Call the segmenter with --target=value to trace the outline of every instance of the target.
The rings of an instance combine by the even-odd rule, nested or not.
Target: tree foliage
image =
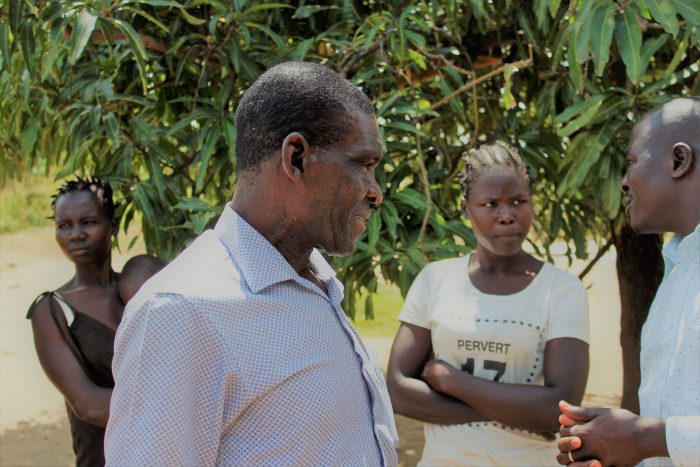
[[[360,86],[375,102],[386,157],[377,175],[386,192],[382,208],[374,212],[355,255],[334,260],[347,288],[346,310],[353,315],[359,290],[377,291],[377,272],[406,292],[415,274],[429,261],[461,254],[475,246],[473,234],[461,217],[458,181],[463,155],[480,143],[503,139],[519,147],[535,179],[536,220],[532,245],[546,255],[555,239],[566,239],[569,257],[585,258],[587,237],[604,243],[621,222],[619,186],[632,122],[642,113],[675,95],[699,93],[700,5],[693,0],[546,0],[394,1],[272,2],[197,0],[100,0],[44,3],[25,0],[0,0],[0,160],[3,178],[18,177],[30,166],[60,167],[59,177],[88,171],[111,180],[122,199],[122,228],[139,219],[149,252],[171,258],[213,222],[235,188],[234,111],[243,91],[269,66],[288,59],[323,62]],[[364,311],[372,315],[371,292]]]

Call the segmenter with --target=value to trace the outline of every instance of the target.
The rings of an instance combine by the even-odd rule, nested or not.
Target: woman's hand
[[[431,333],[429,329],[402,322],[393,344],[387,372],[387,385],[395,413],[430,423],[446,425],[488,420],[467,404],[430,387],[443,377],[438,376],[455,369],[440,361],[429,362],[432,351]],[[434,379],[431,384],[427,378]],[[426,370],[430,375],[426,376]]]
[[[456,369],[444,361],[438,359],[434,359],[427,362],[424,367],[421,375],[422,379],[428,383],[434,390],[445,394],[449,394],[450,383],[454,380]]]

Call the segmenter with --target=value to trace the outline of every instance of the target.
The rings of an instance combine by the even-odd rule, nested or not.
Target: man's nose
[[[620,188],[625,195],[629,190],[628,177],[628,173],[626,172],[622,179],[620,183]]]
[[[378,205],[382,203],[383,199],[383,192],[380,186],[373,176],[368,190],[367,196],[370,204],[374,204]]]

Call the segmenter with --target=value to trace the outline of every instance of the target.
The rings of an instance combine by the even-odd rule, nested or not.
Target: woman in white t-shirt
[[[503,144],[481,146],[468,157],[462,179],[462,213],[469,219],[478,242],[477,250],[467,256],[430,263],[420,272],[408,293],[399,319],[402,323],[393,343],[387,375],[389,389],[395,412],[425,422],[425,446],[420,465],[556,465],[557,450],[553,433],[558,430],[559,401],[564,399],[578,405],[584,394],[588,373],[588,307],[585,289],[577,278],[524,252],[522,248],[532,222],[531,184],[525,165],[516,150]]]

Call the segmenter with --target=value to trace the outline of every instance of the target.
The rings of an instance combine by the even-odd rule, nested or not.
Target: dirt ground
[[[62,255],[53,238],[53,230],[48,227],[0,236],[0,466],[68,466],[74,464],[68,425],[63,399],[45,376],[35,355],[30,325],[24,317],[28,306],[40,292],[54,288],[69,279],[72,273],[72,266]],[[588,288],[591,311],[591,368],[585,402],[589,405],[616,406],[620,401],[622,368],[619,341],[619,320],[620,310],[613,252],[608,252],[583,281]],[[423,444],[422,423],[397,415],[397,425],[401,439],[398,447],[401,466],[412,466],[419,460]],[[369,347],[374,348],[383,364],[387,361],[392,338],[373,337],[365,339]],[[116,254],[113,260],[116,269],[120,270],[127,258],[144,251],[138,246],[124,255]],[[565,259],[558,258],[557,264],[575,273],[583,269],[585,263],[577,262],[568,268]]]

